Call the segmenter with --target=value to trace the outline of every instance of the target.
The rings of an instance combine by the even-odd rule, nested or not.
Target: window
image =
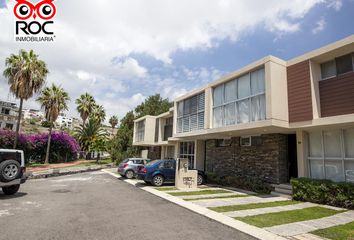
[[[352,72],[354,67],[353,54],[349,54],[342,56],[335,59],[321,64],[321,78],[324,79],[335,77],[335,76],[349,72]]]
[[[329,179],[338,182],[343,181],[354,182],[354,129],[339,129],[335,130],[319,131],[309,132],[309,155],[308,160],[310,173],[310,177],[317,179]]]
[[[189,159],[189,168],[192,169],[194,168],[194,156],[195,158],[194,149],[194,142],[180,142],[179,158],[185,158]]]
[[[216,147],[224,147],[231,146],[232,141],[231,138],[229,139],[216,139]]]
[[[144,141],[145,129],[145,120],[143,120],[136,123],[136,137],[135,141],[137,142],[141,142]]]
[[[177,103],[177,131],[178,133],[194,131],[195,130],[203,129],[204,127],[204,118],[205,100],[205,96],[204,92],[202,93],[194,96]]]
[[[266,114],[265,107],[266,109],[265,100],[265,77],[264,68],[262,68],[244,75],[239,78],[220,85],[214,88],[213,93],[213,127],[216,128],[224,126],[233,125],[240,123],[246,123],[254,121],[264,120]]]
[[[174,169],[174,161],[164,161],[162,164],[162,168],[167,169]]]
[[[14,125],[9,123],[7,123],[6,122],[5,129],[9,129],[12,130]]]
[[[10,109],[6,108],[2,108],[1,111],[2,114],[9,115],[10,113]]]
[[[251,137],[240,137],[240,146],[251,146]]]

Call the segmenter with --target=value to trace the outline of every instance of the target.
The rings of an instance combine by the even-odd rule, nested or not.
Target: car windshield
[[[124,163],[130,162],[128,161],[131,159],[125,159],[121,162]]]

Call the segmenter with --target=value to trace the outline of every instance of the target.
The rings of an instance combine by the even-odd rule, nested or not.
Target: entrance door
[[[297,149],[296,134],[289,134],[288,137],[288,159],[289,177],[289,182],[291,178],[296,178],[298,177],[297,158]]]

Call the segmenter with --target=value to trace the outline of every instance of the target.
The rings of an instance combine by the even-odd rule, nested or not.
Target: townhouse
[[[6,101],[0,101],[0,129],[6,129],[15,131],[16,127],[17,117],[18,111],[17,106],[15,103]]]
[[[190,159],[190,167],[222,175],[255,176],[272,183],[287,183],[292,177],[306,177],[339,181],[354,182],[354,35],[287,61],[271,56],[265,57],[211,83],[174,100],[174,106],[170,111],[159,116],[146,116],[135,120],[133,145],[147,147],[142,152],[142,156],[153,158],[172,158],[181,157]]]

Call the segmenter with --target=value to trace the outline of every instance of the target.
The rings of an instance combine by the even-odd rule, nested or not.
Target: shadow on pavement
[[[5,199],[13,199],[23,197],[27,195],[27,193],[21,192],[19,192],[13,195],[6,195],[1,192],[0,193],[0,200]]]

